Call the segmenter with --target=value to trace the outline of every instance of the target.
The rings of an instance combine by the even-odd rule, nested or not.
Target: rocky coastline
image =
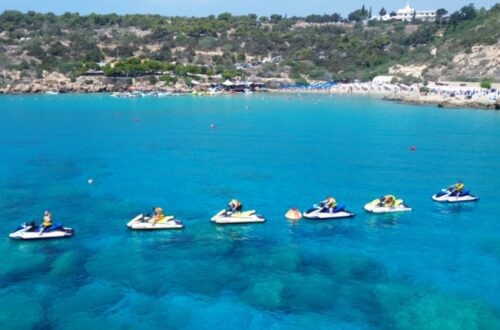
[[[157,91],[174,92],[191,92],[190,88],[182,84],[176,84],[167,86],[162,82],[158,82],[151,84],[147,78],[130,78],[126,77],[120,78],[114,78],[103,76],[81,76],[73,79],[59,73],[46,73],[43,78],[35,79],[24,79],[22,80],[18,77],[12,77],[17,79],[12,79],[6,83],[0,84],[0,94],[41,94],[53,92],[62,93],[83,93],[122,92],[131,90],[131,89],[147,91],[153,90]]]
[[[428,95],[398,94],[400,95],[388,95],[383,97],[384,100],[394,101],[408,104],[429,105],[435,105],[442,108],[463,108],[486,109],[500,110],[500,104],[499,100],[492,101],[486,97],[482,97],[474,100],[468,99],[457,98]]]

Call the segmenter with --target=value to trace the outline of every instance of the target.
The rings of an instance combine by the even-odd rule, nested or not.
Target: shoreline
[[[397,102],[405,104],[426,105],[433,105],[442,108],[459,108],[472,109],[495,110],[500,110],[500,102],[497,101],[493,103],[486,100],[467,100],[451,98],[442,98],[438,99],[424,96],[420,97],[416,97],[412,95],[398,95],[396,96],[387,96],[383,97],[383,100]]]
[[[458,86],[445,86],[431,85],[425,88],[429,90],[421,93],[421,85],[416,84],[411,86],[389,84],[361,83],[348,83],[346,84],[339,84],[329,89],[317,90],[313,90],[305,88],[299,88],[283,90],[273,90],[273,92],[296,93],[313,94],[317,93],[324,94],[350,96],[363,96],[377,98],[389,101],[398,102],[406,104],[425,105],[434,105],[438,107],[476,109],[481,109],[500,110],[500,91],[497,87],[489,90],[479,88]]]
[[[267,89],[265,92],[280,94],[320,94],[350,96],[364,96],[369,97],[406,104],[423,105],[434,105],[438,107],[455,108],[478,109],[500,110],[500,92],[497,88],[492,94],[478,88],[472,90],[476,93],[470,94],[471,89],[443,86],[433,92],[421,93],[418,86],[406,86],[387,84],[359,83],[350,83],[348,84],[340,84],[328,89],[313,89],[301,88],[279,89]],[[10,91],[0,90],[0,95],[45,95],[68,94],[110,94],[114,92],[126,92],[130,90],[121,86],[112,86],[108,85],[107,88],[100,88],[96,89],[90,88],[62,90],[55,92],[49,89],[37,89],[34,91],[30,89]],[[200,92],[197,89],[190,88],[183,86],[178,86],[167,88],[157,88],[156,91],[161,92],[169,92],[174,94],[191,95],[195,92]],[[201,92],[197,96],[205,96]],[[262,91],[256,91],[256,93],[265,93]],[[142,86],[135,86],[138,90]],[[225,93],[220,95],[227,95],[232,93]],[[143,90],[151,90],[151,88]]]

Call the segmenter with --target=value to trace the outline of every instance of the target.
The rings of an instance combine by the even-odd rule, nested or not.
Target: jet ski
[[[368,212],[380,214],[381,213],[403,212],[408,211],[412,211],[412,209],[403,203],[405,202],[401,199],[397,199],[394,206],[385,206],[382,201],[382,198],[380,198],[372,201],[373,202],[367,203],[364,207],[364,209]]]
[[[166,216],[161,220],[160,220],[153,224],[152,217],[148,214],[146,215],[140,214],[127,223],[127,227],[134,230],[156,230],[179,229],[183,229],[184,227],[183,223],[172,216]]]
[[[218,224],[235,224],[258,223],[262,223],[267,220],[262,216],[257,214],[255,210],[246,211],[242,212],[239,211],[235,212],[231,212],[224,209],[211,218],[211,221]]]
[[[9,235],[10,238],[18,240],[36,240],[45,239],[68,238],[74,236],[74,229],[65,227],[61,224],[56,224],[43,230],[43,228],[38,226],[34,223],[28,224],[25,223],[18,227],[15,231]]]
[[[321,205],[313,205],[313,207],[307,211],[303,213],[304,218],[308,219],[317,220],[339,219],[344,218],[350,218],[355,216],[355,214],[347,210],[346,210],[345,206],[336,206],[331,213],[329,208],[325,207]]]
[[[479,198],[471,194],[469,190],[459,193],[450,188],[446,188],[448,189],[442,189],[441,191],[434,195],[432,197],[433,200],[439,202],[451,203],[464,202],[471,202],[479,200]]]

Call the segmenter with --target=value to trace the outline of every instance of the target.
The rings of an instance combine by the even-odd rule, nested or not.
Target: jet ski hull
[[[413,209],[406,206],[404,206],[404,205],[392,208],[390,207],[377,207],[373,208],[367,207],[367,205],[366,204],[364,208],[367,212],[379,214],[386,213],[405,212],[413,211],[411,210]]]
[[[10,234],[9,233],[9,237],[16,240],[35,240],[52,239],[69,238],[74,235],[74,231],[72,228],[68,228],[64,227],[56,230],[41,232],[39,230],[33,231],[31,230],[31,226],[27,227],[23,227]]]
[[[432,199],[437,202],[446,203],[472,202],[480,200],[479,199],[478,197],[468,194],[469,193],[459,196],[453,196],[451,192],[442,192],[432,196]]]
[[[364,206],[365,211],[372,213],[379,214],[385,213],[406,212],[412,211],[412,208],[411,208],[404,204],[402,200],[398,200],[397,203],[398,205],[393,207],[385,206],[380,206],[380,201],[378,200],[374,200]]]
[[[211,218],[211,221],[217,224],[243,224],[258,223],[262,223],[266,221],[266,219],[262,216],[257,214],[253,214],[245,216],[235,216],[227,215],[225,210],[221,210],[218,214]]]
[[[184,227],[183,223],[173,218],[167,221],[163,222],[158,222],[154,224],[149,222],[150,217],[146,217],[141,214],[136,217],[127,223],[127,227],[134,230],[162,230],[179,229],[183,229]]]
[[[351,218],[355,216],[355,214],[347,210],[343,210],[336,212],[331,213],[327,211],[326,212],[319,208],[316,208],[303,213],[303,217],[307,219],[314,220],[327,220],[334,219]]]

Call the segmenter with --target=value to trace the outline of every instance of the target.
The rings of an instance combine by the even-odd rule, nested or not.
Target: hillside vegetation
[[[394,72],[407,80],[437,79],[460,80],[500,79],[498,60],[500,33],[500,4],[488,9],[477,9],[470,5],[435,22],[386,22],[362,21],[365,12],[358,10],[344,19],[337,14],[287,18],[277,15],[259,18],[255,15],[235,16],[228,13],[203,18],[167,17],[156,15],[104,15],[92,14],[84,17],[71,12],[58,16],[51,13],[44,14],[32,12],[5,11],[0,16],[0,85],[14,84],[29,80],[42,78],[48,73],[58,72],[73,80],[89,70],[101,70],[109,77],[134,77],[144,75],[155,75],[167,84],[191,77],[206,81],[240,77],[250,79],[274,79],[278,81],[304,83],[317,80],[368,80],[378,75]],[[394,70],[395,66],[421,66],[421,72],[410,77],[404,70]]]

